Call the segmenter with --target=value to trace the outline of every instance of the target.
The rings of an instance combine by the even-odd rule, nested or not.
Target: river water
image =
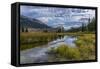
[[[33,48],[21,51],[20,52],[20,63],[22,64],[31,63],[35,63],[48,62],[48,56],[51,57],[45,52],[47,52],[49,48],[53,47],[57,47],[63,44],[65,44],[71,47],[76,47],[74,41],[78,39],[77,38],[72,36],[65,36],[61,38],[57,38],[57,39],[47,43],[46,45],[40,46]]]

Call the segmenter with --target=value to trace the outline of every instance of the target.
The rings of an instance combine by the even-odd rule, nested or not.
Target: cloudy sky
[[[61,8],[51,7],[47,7],[33,6],[24,6],[24,5],[20,7],[20,15],[22,15],[26,16],[30,18],[34,18],[40,20],[44,23],[50,26],[54,27],[61,26],[61,25],[66,29],[70,29],[72,27],[78,27],[82,25],[82,23],[86,23],[87,25],[89,17],[91,19],[95,17],[95,10],[91,9],[85,9],[71,8]]]

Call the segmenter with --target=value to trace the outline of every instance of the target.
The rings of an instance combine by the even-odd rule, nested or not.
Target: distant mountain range
[[[37,28],[35,29],[40,28],[40,29],[47,28],[52,28],[41,21],[36,19],[29,18],[25,16],[21,15],[20,18],[20,27],[29,28]]]

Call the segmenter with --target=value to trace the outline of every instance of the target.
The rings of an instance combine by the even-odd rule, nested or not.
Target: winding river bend
[[[76,47],[74,41],[78,39],[77,38],[72,36],[65,36],[61,38],[57,38],[57,39],[47,43],[48,44],[46,44],[42,46],[40,46],[33,48],[21,51],[20,54],[20,62],[21,64],[30,63],[35,63],[48,62],[48,57],[51,57],[45,52],[47,52],[49,48],[53,47],[57,47],[63,44],[66,44],[71,47]]]

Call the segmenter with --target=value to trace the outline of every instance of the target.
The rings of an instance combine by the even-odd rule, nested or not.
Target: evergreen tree
[[[22,32],[24,32],[24,27],[22,27]]]
[[[85,25],[86,24],[82,23],[82,32],[86,31],[85,30]]]
[[[88,26],[88,30],[91,31],[95,31],[95,27],[96,25],[94,17],[87,26]]]
[[[25,32],[28,32],[28,28],[27,27]]]

